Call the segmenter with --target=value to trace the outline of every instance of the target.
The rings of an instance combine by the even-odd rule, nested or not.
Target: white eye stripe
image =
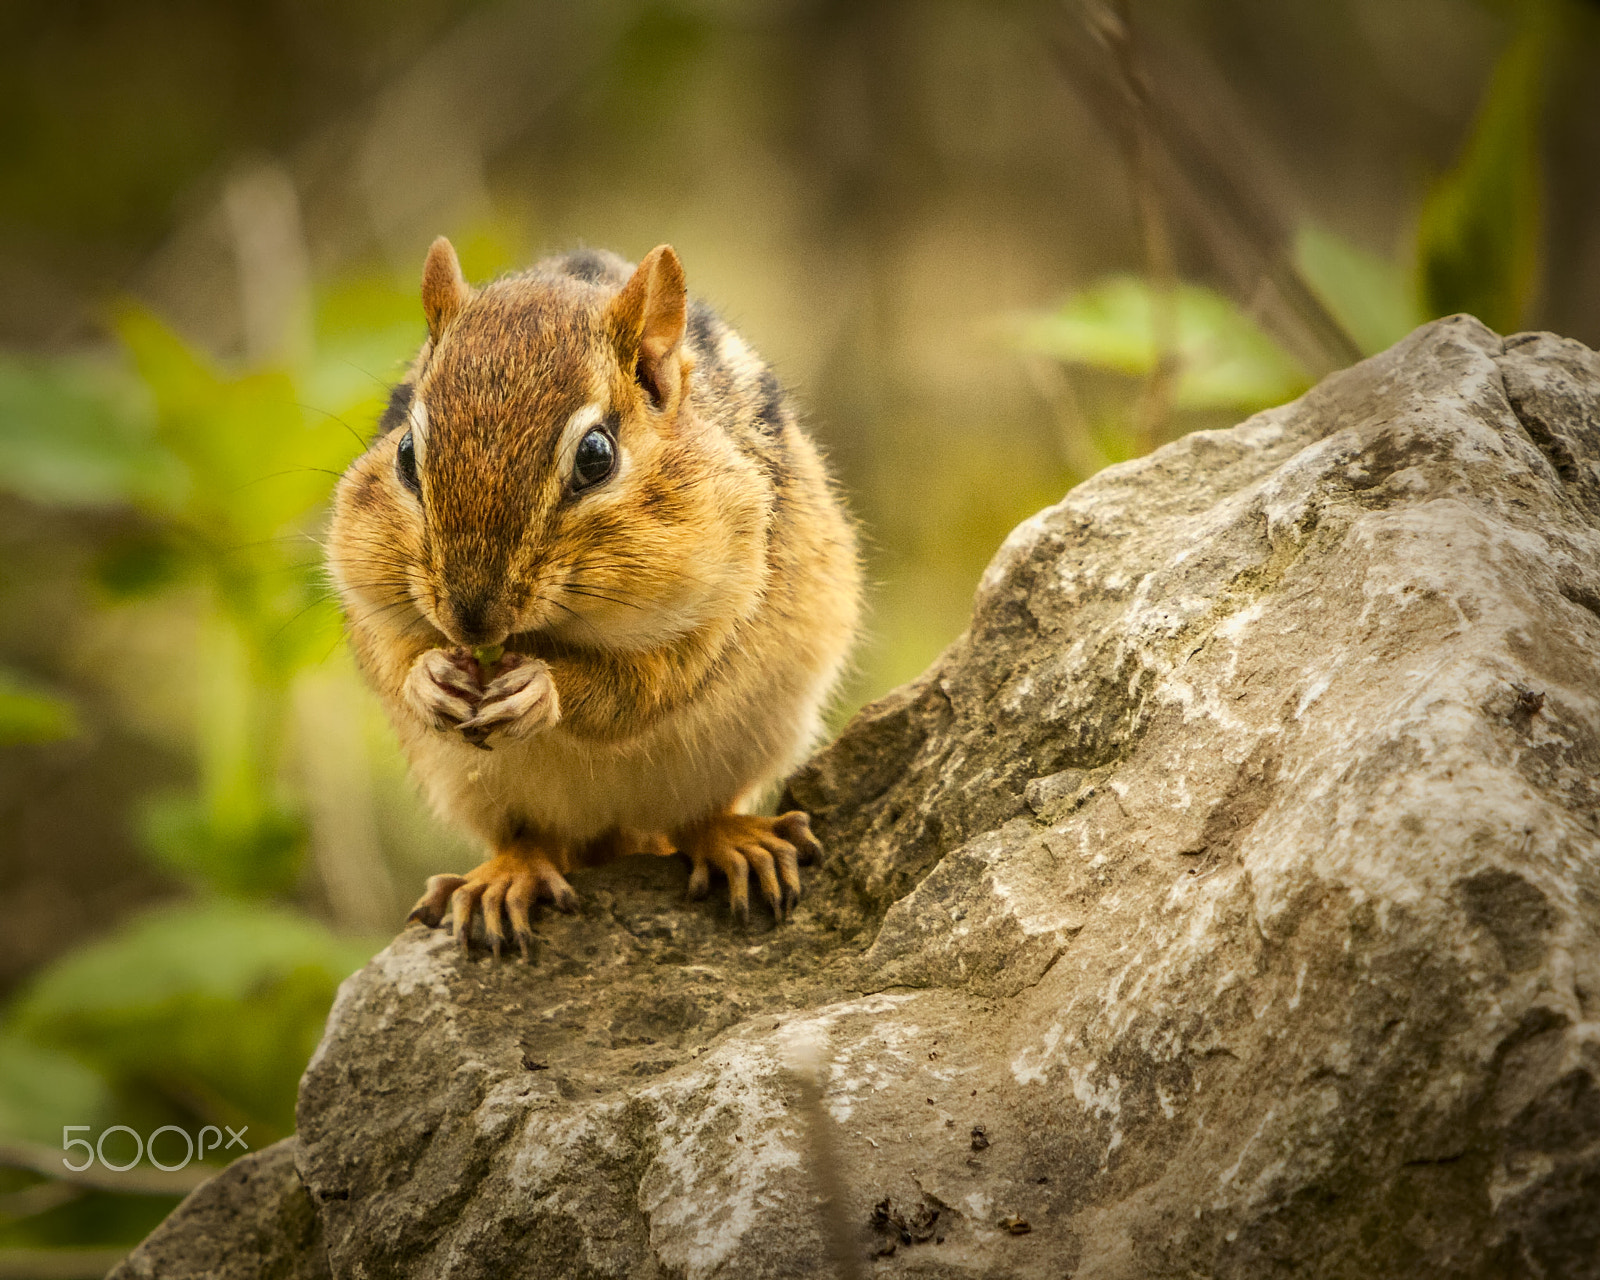
[[[417,462],[420,467],[425,447],[428,427],[428,413],[426,405],[419,398],[414,396],[408,411],[407,421],[412,435],[413,446]]]
[[[597,403],[589,403],[573,413],[564,427],[556,455],[562,476],[569,475],[574,463],[578,446],[586,435],[604,419],[604,407]]]
[[[563,430],[563,442],[570,438],[578,439],[590,429],[601,421],[604,415],[603,407],[597,403],[592,402],[573,412]]]

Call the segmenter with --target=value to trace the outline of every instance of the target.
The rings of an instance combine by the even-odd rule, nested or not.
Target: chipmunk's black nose
[[[455,622],[456,637],[460,643],[470,646],[475,646],[495,642],[499,637],[491,634],[494,625],[491,620],[492,606],[487,591],[478,591],[452,593],[449,599],[449,606]]]

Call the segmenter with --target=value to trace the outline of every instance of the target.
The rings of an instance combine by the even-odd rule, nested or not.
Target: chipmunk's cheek
[[[436,631],[443,635],[448,635],[439,618],[441,613],[437,593],[424,575],[417,575],[408,580],[407,593],[413,606],[421,618]]]

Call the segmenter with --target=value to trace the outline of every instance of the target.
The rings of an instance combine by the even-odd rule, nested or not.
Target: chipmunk
[[[804,812],[762,817],[745,811],[762,789],[792,768],[810,746],[857,629],[861,580],[853,526],[774,372],[711,310],[687,296],[683,267],[670,245],[656,247],[634,268],[612,253],[578,250],[472,290],[447,239],[437,239],[427,255],[420,292],[429,336],[391,398],[375,440],[338,481],[327,556],[359,663],[394,724],[413,771],[439,815],[481,836],[491,856],[466,875],[434,875],[410,916],[434,928],[446,920],[465,949],[476,917],[497,959],[509,931],[528,958],[535,900],[573,910],[572,867],[621,853],[687,854],[692,897],[706,896],[713,868],[726,878],[733,916],[748,919],[750,870],[780,922],[800,898],[799,863],[821,853]]]

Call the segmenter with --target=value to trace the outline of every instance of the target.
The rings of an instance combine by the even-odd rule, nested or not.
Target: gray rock
[[[295,1139],[288,1139],[241,1157],[194,1190],[122,1263],[112,1270],[107,1280],[168,1280],[173,1277],[203,1277],[207,1280],[331,1280],[317,1213],[295,1170]]]
[[[922,678],[869,708],[790,785],[831,850],[797,922],[736,934],[720,908],[680,904],[683,868],[659,861],[580,874],[581,916],[544,919],[534,967],[462,958],[447,939],[414,926],[345,986],[302,1087],[295,1157],[335,1277],[748,1277],[825,1275],[1152,1277],[1298,1275],[1600,1276],[1600,357],[1552,335],[1498,336],[1457,316],[1229,431],[1199,433],[1097,476],[1015,530],[982,578],[970,628]],[[189,1201],[151,1242],[180,1238]]]

